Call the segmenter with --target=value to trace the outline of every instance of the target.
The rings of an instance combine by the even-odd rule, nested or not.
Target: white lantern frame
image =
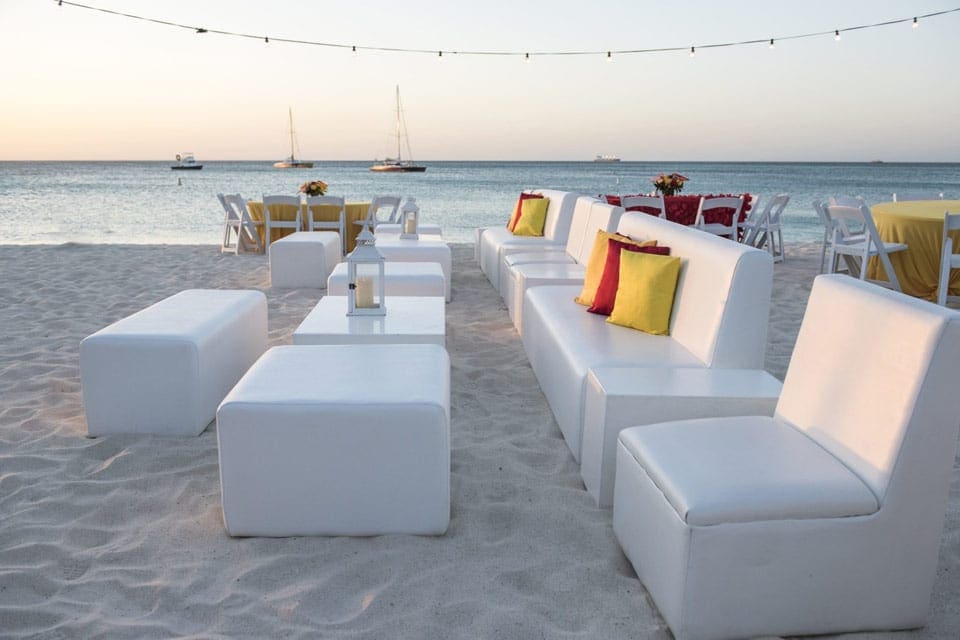
[[[365,225],[357,238],[357,246],[347,257],[348,284],[347,297],[347,316],[382,316],[386,315],[385,294],[385,258],[376,247],[374,236]]]
[[[401,208],[400,222],[401,226],[400,239],[418,239],[419,235],[418,231],[419,227],[419,209],[414,197],[408,197],[406,201]]]

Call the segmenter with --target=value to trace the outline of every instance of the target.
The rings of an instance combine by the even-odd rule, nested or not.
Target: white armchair
[[[960,419],[960,395],[955,391],[960,355],[960,313],[846,277],[821,275],[815,282],[774,417],[713,418],[635,427],[620,432],[613,516],[614,533],[678,640],[817,634],[861,630],[915,628],[925,623],[933,586]]]

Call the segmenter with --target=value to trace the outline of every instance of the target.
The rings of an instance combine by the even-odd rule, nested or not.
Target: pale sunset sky
[[[253,34],[355,45],[445,50],[445,55],[360,52],[203,34],[56,4],[55,0],[0,0],[0,160],[117,160],[168,159],[181,150],[194,150],[199,160],[278,160],[287,154],[287,107],[292,107],[304,160],[367,160],[392,153],[394,86],[399,83],[414,156],[423,160],[586,160],[601,152],[632,160],[960,161],[960,12],[920,21],[919,29],[903,24],[848,32],[836,43],[832,35],[731,48],[651,54],[532,57],[455,56],[454,50],[547,51],[677,47],[795,35],[910,17],[960,6],[960,1],[807,0],[803,2],[676,0],[668,3],[640,1],[490,0],[484,2],[367,0],[242,2],[223,0],[83,0],[86,4],[174,22]]]

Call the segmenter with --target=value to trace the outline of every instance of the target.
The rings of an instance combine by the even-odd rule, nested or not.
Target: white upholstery
[[[425,236],[434,236],[439,240],[442,233],[440,224],[419,222],[418,225],[418,235],[422,237]],[[400,235],[402,231],[400,223],[381,223],[376,226],[375,233],[378,236],[393,235]]]
[[[340,344],[435,344],[445,347],[445,301],[441,295],[435,296],[385,296],[386,316],[363,315],[350,317],[346,313],[348,303],[346,295],[327,295],[322,297],[306,317],[294,331],[291,342],[295,345]]]
[[[723,418],[639,427],[620,432],[613,518],[614,531],[638,575],[678,640],[804,635],[864,630],[913,628],[924,624],[935,577],[945,507],[955,454],[960,400],[954,385],[960,354],[960,314],[843,276],[821,276],[815,281],[775,415],[771,418]]]
[[[402,239],[398,236],[385,236],[377,239],[376,244],[377,249],[385,258],[387,262],[433,262],[439,264],[444,274],[445,297],[448,303],[451,299],[452,255],[449,246],[441,241],[425,239]]]
[[[341,260],[341,241],[338,232],[320,231],[318,232],[296,232],[271,243],[268,248],[270,269],[271,286],[275,288],[322,288],[326,287],[327,277]]]
[[[596,367],[589,370],[585,389],[583,431],[581,447],[581,476],[588,491],[599,507],[609,507],[613,505],[618,434],[625,428],[668,421],[707,417],[756,415],[772,416],[783,385],[766,371],[753,369],[663,368],[655,366],[626,367]]]
[[[196,435],[202,432],[214,417],[217,406],[231,388],[267,348],[267,302],[263,293],[256,291],[216,290],[186,290],[116,322],[84,339],[80,345],[80,371],[83,401],[89,436],[99,436],[114,433],[147,433],[165,435]]]
[[[450,458],[449,435],[450,361],[445,349],[436,345],[391,345],[282,346],[269,350],[225,398],[217,413],[217,422],[223,515],[230,536],[375,535],[392,533],[443,534],[450,519]]]
[[[521,335],[529,360],[575,459],[580,460],[585,379],[589,368],[614,365],[671,367],[762,368],[772,280],[772,260],[767,253],[643,213],[624,213],[617,230],[639,240],[655,239],[683,259],[671,319],[670,336],[655,336],[607,323],[605,317],[587,313],[584,307],[573,302],[582,286],[537,286],[528,289],[523,301]]]
[[[579,194],[546,189],[533,190],[549,199],[543,237],[516,236],[504,227],[486,227],[480,236],[480,268],[495,288],[499,288],[499,268],[502,257],[501,248],[509,246],[518,246],[529,247],[535,250],[539,248],[560,249],[564,248],[568,238],[573,210]]]
[[[501,265],[501,294],[516,328],[520,331],[522,327],[522,301],[526,289],[533,286],[582,283],[585,276],[585,266],[589,261],[598,231],[612,232],[617,229],[623,211],[621,207],[612,205],[589,198],[589,212],[585,217],[585,223],[571,229],[571,239],[575,232],[580,238],[573,242],[568,241],[568,251],[574,262],[564,264],[530,263],[507,266],[506,256]],[[585,199],[580,197],[578,204]]]
[[[445,279],[443,271],[439,263],[431,262],[385,262],[384,281],[385,296],[445,296]],[[337,265],[327,280],[327,294],[333,296],[347,295],[348,279],[348,265],[344,262]]]

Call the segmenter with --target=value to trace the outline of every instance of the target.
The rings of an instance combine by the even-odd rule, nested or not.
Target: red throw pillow
[[[622,250],[670,256],[670,248],[663,246],[638,246],[613,239],[609,239],[608,244],[608,249],[606,261],[600,283],[592,306],[588,308],[588,312],[609,316],[613,309],[619,284],[620,258]]]
[[[541,194],[521,193],[518,199],[513,213],[507,225],[509,231],[513,232],[520,217],[523,201],[529,199],[539,199],[545,197]]]

